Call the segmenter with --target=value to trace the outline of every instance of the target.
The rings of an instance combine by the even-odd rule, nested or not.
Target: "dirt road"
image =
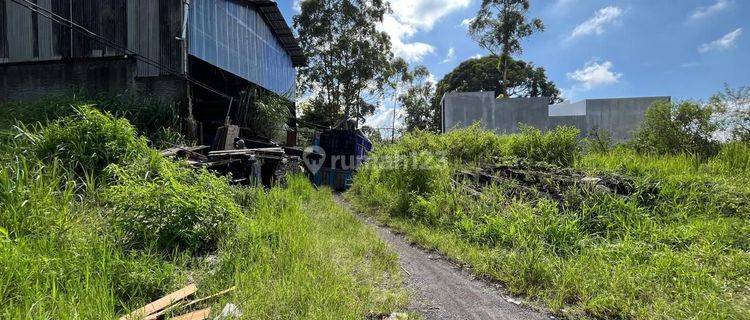
[[[549,315],[518,305],[519,301],[506,296],[497,288],[481,280],[476,279],[470,274],[456,265],[437,254],[425,251],[409,243],[400,235],[393,233],[387,228],[365,221],[376,229],[380,236],[399,256],[399,261],[403,269],[408,288],[412,293],[412,300],[408,310],[424,315],[425,319],[514,319],[550,319]],[[339,201],[344,205],[349,207],[343,198],[339,197]]]
[[[481,280],[474,279],[469,273],[459,268],[454,264],[433,253],[429,253],[406,242],[404,238],[383,227],[375,226],[382,239],[388,243],[398,254],[400,263],[404,270],[408,288],[414,294],[409,310],[422,314],[427,319],[550,319],[547,315],[521,306],[506,299],[499,290]]]

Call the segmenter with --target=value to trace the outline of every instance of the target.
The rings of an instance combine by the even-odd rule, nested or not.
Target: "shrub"
[[[714,109],[709,105],[703,106],[695,102],[687,101],[676,103],[663,101],[654,103],[646,112],[644,121],[634,135],[633,145],[637,151],[644,153],[667,154],[689,153],[704,158],[715,155],[718,150],[718,143],[712,138],[720,127],[713,121]]]
[[[182,142],[183,137],[178,134],[173,136],[181,130],[181,120],[179,116],[177,107],[175,104],[162,101],[153,96],[140,94],[135,92],[127,91],[121,94],[113,96],[109,95],[101,95],[91,98],[93,107],[102,111],[109,113],[118,118],[122,118],[126,119],[142,134],[158,146],[162,139],[168,138],[167,142]]]
[[[562,166],[570,166],[580,156],[581,150],[579,137],[580,131],[574,127],[560,126],[549,132],[543,133],[538,129],[527,125],[520,125],[521,134],[515,136],[510,145],[512,154],[518,157],[533,161],[539,161]]]
[[[250,129],[250,131],[265,138],[272,139],[280,139],[286,123],[291,115],[290,111],[293,106],[288,100],[280,96],[273,94],[264,94],[247,108],[240,107],[238,118],[242,125]]]
[[[750,86],[745,86],[734,89],[725,84],[725,89],[721,92],[710,98],[709,103],[714,107],[720,121],[726,134],[730,135],[733,140],[750,143]]]
[[[556,170],[554,175],[568,176],[575,187],[558,194],[549,178],[527,171],[518,173],[519,180],[488,185],[473,184],[469,181],[451,181],[436,188],[413,188],[390,181],[417,173],[402,168],[389,172],[376,169],[389,158],[374,157],[356,177],[350,194],[360,208],[400,231],[422,246],[439,251],[462,263],[470,265],[477,277],[487,276],[504,284],[509,291],[542,300],[556,313],[569,318],[640,319],[665,318],[748,318],[747,291],[750,206],[747,171],[750,148],[742,143],[724,145],[720,154],[707,162],[681,151],[676,155],[642,154],[623,146],[601,153],[589,153],[574,162],[590,177],[621,180],[631,191],[618,195],[618,187],[604,188],[588,185],[572,170]],[[560,163],[559,159],[575,159],[578,153],[576,134],[571,132],[557,136],[526,127],[523,133],[504,138],[510,143],[508,154],[522,158]],[[448,150],[442,136],[424,135],[409,138],[377,150],[376,154],[414,150]],[[473,164],[450,162],[451,169],[471,171]],[[519,182],[537,183],[542,187],[519,193],[524,184]],[[456,137],[462,138],[467,131],[457,130]],[[425,175],[424,181],[441,177]],[[479,154],[471,150],[463,155]],[[465,139],[466,143],[482,144]]]
[[[97,177],[109,164],[129,161],[144,156],[147,152],[148,148],[146,140],[137,136],[135,128],[129,124],[127,120],[114,118],[107,114],[102,113],[88,106],[76,107],[76,114],[58,119],[44,127],[24,133],[26,148],[35,157],[48,163],[59,160],[67,167],[79,174],[92,173]]]
[[[358,187],[358,192],[370,193],[391,192],[393,197],[391,212],[397,215],[413,215],[413,209],[410,213],[410,206],[414,199],[422,195],[426,195],[440,190],[450,183],[450,169],[445,160],[427,152],[423,152],[412,154],[405,154],[395,153],[393,148],[386,147],[373,156],[378,160],[372,161],[379,165],[364,165],[354,180],[362,181],[364,185]]]
[[[18,123],[29,125],[41,124],[46,125],[62,118],[77,115],[76,106],[87,105],[91,108],[110,114],[118,118],[125,118],[142,134],[154,143],[154,147],[172,146],[163,144],[162,139],[169,143],[184,143],[184,137],[179,133],[181,129],[181,120],[179,116],[177,107],[173,104],[161,101],[155,97],[129,91],[116,95],[103,94],[99,95],[92,95],[82,91],[76,91],[67,94],[45,97],[35,101],[21,102],[13,102],[0,106],[0,131],[9,128]]]
[[[740,142],[732,142],[722,146],[721,150],[717,156],[711,159],[710,166],[715,170],[729,174],[742,173],[740,174],[750,175],[750,143]]]
[[[476,123],[464,129],[454,131],[441,135],[441,140],[448,157],[463,162],[494,162],[494,158],[507,156],[509,153],[509,145],[512,140],[512,136],[507,136],[499,135],[495,132],[482,129],[479,123]]]
[[[587,151],[595,153],[605,153],[609,152],[612,148],[613,144],[611,133],[605,130],[598,129],[600,130],[592,130],[589,134],[586,140]]]
[[[115,177],[116,184],[106,190],[104,196],[107,203],[114,208],[113,221],[117,229],[122,232],[123,244],[128,248],[142,249],[151,247],[165,253],[181,250],[197,252],[213,249],[230,228],[232,217],[238,216],[239,208],[233,198],[233,193],[226,179],[218,177],[204,170],[195,171],[170,161],[153,151],[147,159],[128,165],[115,165],[107,170]]]
[[[74,106],[82,105],[92,103],[80,93],[71,93],[71,94],[48,96],[35,101],[25,102],[11,102],[0,106],[0,130],[10,128],[18,122],[29,124],[41,123],[45,124],[63,117],[69,116],[75,114]]]

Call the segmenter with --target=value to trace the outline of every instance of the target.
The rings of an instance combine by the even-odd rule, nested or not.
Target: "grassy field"
[[[396,257],[373,232],[336,204],[328,191],[314,190],[303,177],[292,177],[286,186],[269,189],[230,187],[226,179],[204,171],[195,171],[159,156],[127,121],[114,119],[91,108],[84,107],[46,125],[29,127],[23,132],[11,132],[14,137],[3,144],[0,167],[0,319],[114,319],[192,281],[199,286],[198,298],[237,285],[237,290],[205,305],[220,311],[226,302],[237,304],[247,319],[264,318],[357,319],[399,310],[406,300],[398,274]]]
[[[623,147],[599,153],[582,151],[574,134],[564,128],[545,135],[528,129],[524,134],[503,136],[472,127],[444,135],[421,133],[408,135],[395,144],[381,147],[356,177],[353,188],[348,195],[360,210],[405,233],[412,240],[427,248],[436,250],[472,267],[474,273],[502,282],[510,292],[544,305],[556,314],[573,318],[589,316],[612,319],[750,319],[750,147],[739,143],[725,145],[718,156],[704,161],[685,155],[664,156],[642,155]],[[515,180],[488,185],[478,192],[472,190],[473,184],[455,175],[459,171],[472,171],[487,163],[523,165],[540,162],[554,163],[555,172],[579,172],[592,176],[614,176],[633,184],[627,195],[594,190],[579,183],[564,189],[560,198],[541,196],[561,186],[541,179],[532,188]]]

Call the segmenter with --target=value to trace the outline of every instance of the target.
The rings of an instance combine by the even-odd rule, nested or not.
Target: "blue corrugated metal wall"
[[[261,16],[250,4],[242,3],[235,0],[193,0],[189,18],[189,53],[194,56],[274,92],[281,95],[290,95],[294,94],[295,78],[295,70],[291,58],[283,48]]]

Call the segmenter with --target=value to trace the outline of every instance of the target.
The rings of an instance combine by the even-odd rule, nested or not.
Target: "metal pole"
[[[187,34],[189,13],[190,11],[190,0],[184,0],[183,5],[183,17],[181,35],[182,47],[181,45],[182,61],[182,73],[187,77],[189,72],[188,51],[188,38]],[[188,136],[192,139],[197,138],[197,122],[194,117],[193,108],[192,90],[190,81],[186,81],[186,96],[188,108],[188,120],[187,118],[188,126]]]

